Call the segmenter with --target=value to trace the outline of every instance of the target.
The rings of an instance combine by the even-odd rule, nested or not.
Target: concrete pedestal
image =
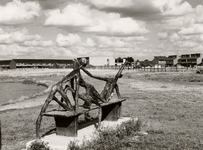
[[[43,140],[41,141],[47,142],[51,149],[52,148],[54,150],[67,150],[68,144],[72,141],[76,141],[79,143],[77,144],[82,144],[83,140],[90,140],[90,142],[93,137],[94,139],[93,135],[96,131],[97,133],[95,126],[93,125],[86,127],[82,129],[78,130],[78,136],[76,137],[70,137],[59,135],[53,134],[46,136],[40,139]],[[131,121],[132,118],[125,117],[121,117],[118,121],[102,121],[101,125],[101,129],[107,127],[114,128],[123,123]],[[33,140],[26,143],[26,150],[30,150],[30,144],[35,140]],[[134,118],[135,122],[137,119],[136,117],[136,119]]]

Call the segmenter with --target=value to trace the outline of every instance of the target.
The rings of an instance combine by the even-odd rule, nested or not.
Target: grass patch
[[[170,73],[162,75],[154,74],[157,76],[157,80],[153,81],[142,79],[143,75],[141,73],[139,76],[134,73],[129,73],[130,78],[124,77],[119,80],[120,89],[121,95],[130,97],[123,103],[122,112],[122,116],[137,116],[142,122],[142,130],[147,131],[149,135],[139,137],[137,141],[137,134],[126,136],[120,141],[120,136],[116,136],[115,141],[110,141],[114,145],[117,141],[123,145],[117,149],[126,150],[134,150],[139,149],[143,150],[148,149],[153,150],[197,150],[203,150],[203,117],[202,113],[203,103],[203,99],[202,84],[195,82],[189,84],[188,82],[183,84],[178,82],[171,84],[171,78],[182,78],[184,77],[179,77],[177,73],[171,74]],[[2,127],[2,150],[17,150],[25,148],[25,143],[36,138],[35,131],[35,123],[40,111],[41,107],[37,107],[35,108],[17,110],[12,110],[0,112]],[[50,129],[55,127],[53,118],[43,117],[43,120],[41,130],[41,135]],[[100,81],[96,81],[92,83],[99,90],[103,88]],[[153,88],[144,88],[150,85],[155,85],[159,84],[160,89],[153,90]],[[76,149],[77,150],[78,143],[72,143],[72,148],[74,148],[74,144]],[[135,88],[131,88],[131,83],[137,83]],[[112,131],[111,136],[115,137],[115,131]],[[185,75],[185,80],[190,78]],[[162,80],[165,81],[160,83],[158,79]],[[102,147],[97,147],[103,150],[106,150]],[[103,135],[103,138],[110,139]],[[87,80],[89,82],[88,77]]]

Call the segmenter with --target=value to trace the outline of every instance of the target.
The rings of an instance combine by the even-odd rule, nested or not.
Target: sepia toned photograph
[[[0,0],[0,150],[203,150],[203,0]]]

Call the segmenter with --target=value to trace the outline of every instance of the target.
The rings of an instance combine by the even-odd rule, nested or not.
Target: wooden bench
[[[58,135],[62,135],[72,137],[77,137],[77,132],[78,130],[86,127],[93,124],[98,124],[98,128],[99,127],[101,126],[101,122],[105,120],[112,121],[117,121],[121,116],[121,114],[122,102],[126,100],[127,99],[116,99],[118,100],[110,101],[111,102],[101,104],[101,107],[96,106],[91,108],[87,110],[83,110],[76,113],[74,112],[59,110],[57,112],[57,110],[44,113],[43,116],[47,116],[54,117],[55,121],[56,129],[56,134]],[[78,124],[78,117],[83,114],[93,110],[94,110],[97,109],[99,110],[99,117],[88,122],[82,123],[83,124]]]

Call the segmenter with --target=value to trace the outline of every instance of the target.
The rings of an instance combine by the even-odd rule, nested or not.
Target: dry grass
[[[143,123],[141,128],[150,134],[147,136],[140,137],[139,140],[133,143],[129,146],[124,147],[123,150],[146,149],[185,149],[189,150],[198,149],[203,149],[203,114],[202,110],[203,106],[203,82],[189,82],[186,80],[172,80],[174,77],[183,79],[183,75],[188,78],[193,77],[197,76],[191,73],[188,74],[160,73],[160,78],[158,73],[148,73],[126,72],[123,77],[119,82],[120,90],[123,97],[129,97],[123,106],[123,116],[134,116],[139,118]],[[2,125],[3,150],[12,150],[25,148],[25,143],[30,140],[35,138],[35,122],[41,108],[39,107],[20,110],[13,110],[0,112]],[[42,130],[48,131],[48,129],[54,127],[54,121],[49,118],[44,118],[43,123]],[[96,85],[97,89],[101,90],[105,84],[97,84],[101,81],[91,80],[92,84]],[[85,80],[90,80],[87,76]],[[201,76],[197,77],[202,80]]]

